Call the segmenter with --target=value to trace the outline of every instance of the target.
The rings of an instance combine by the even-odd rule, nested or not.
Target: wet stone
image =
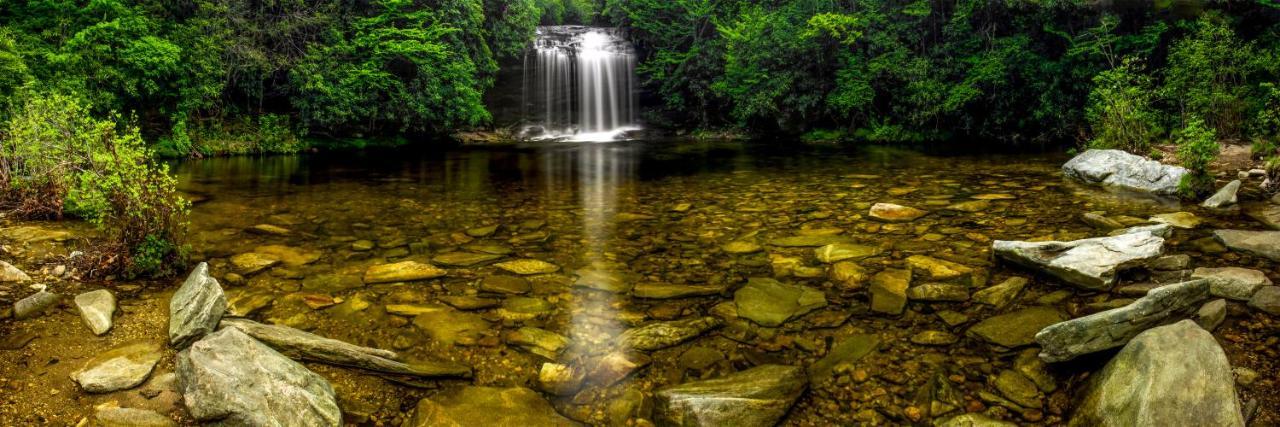
[[[84,322],[95,335],[103,335],[113,326],[113,315],[116,309],[116,300],[113,294],[105,288],[80,294],[75,297],[74,302]]]
[[[414,412],[412,420],[405,426],[422,427],[447,426],[497,426],[560,427],[579,426],[580,424],[562,416],[544,399],[535,391],[521,387],[510,387],[504,388],[494,387],[465,386],[448,389],[419,401]]]
[[[161,356],[161,345],[145,342],[135,342],[114,348],[98,355],[87,361],[82,368],[72,373],[71,378],[85,391],[91,393],[104,393],[136,387],[144,382],[150,375]]]
[[[281,245],[267,245],[254,248],[253,252],[280,260],[283,264],[294,267],[313,263],[319,260],[322,256],[321,252]]]
[[[762,246],[754,242],[748,241],[743,241],[733,241],[726,244],[720,248],[725,252],[731,254],[748,254],[758,252],[764,249]]]
[[[769,241],[770,245],[782,247],[819,247],[848,242],[850,238],[839,235],[820,235],[801,235],[778,238]]]
[[[886,269],[872,277],[870,289],[871,295],[871,310],[878,312],[895,315],[903,313],[907,300],[907,290],[911,280],[911,270],[899,269]]]
[[[924,216],[929,213],[919,209],[888,203],[877,203],[869,209],[869,217],[888,222],[909,222]]]
[[[531,327],[522,327],[514,331],[507,333],[504,337],[507,343],[521,347],[530,352],[554,361],[559,355],[570,343],[569,339],[563,336],[544,329]]]
[[[438,297],[439,301],[452,307],[462,310],[478,310],[496,307],[501,305],[501,301],[497,299],[487,298],[483,298],[465,295],[446,295]]]
[[[714,285],[688,285],[648,282],[637,284],[632,290],[632,295],[639,298],[658,299],[667,299],[693,297],[719,295],[727,289],[726,287]]]
[[[477,314],[459,311],[449,308],[439,309],[420,313],[413,319],[413,324],[420,330],[432,341],[447,346],[456,344],[463,345],[475,345],[491,328],[490,323]]]
[[[953,344],[958,341],[958,337],[946,331],[926,330],[915,334],[910,338],[911,342],[916,344],[923,345],[940,346]]]
[[[0,283],[7,282],[25,282],[31,280],[30,276],[13,265],[3,261],[0,261]]]
[[[882,252],[879,247],[850,243],[834,243],[817,248],[814,252],[818,260],[824,263],[834,263],[847,260],[858,260],[878,255]]]
[[[16,302],[13,308],[14,319],[21,320],[38,316],[42,314],[48,309],[57,304],[60,299],[60,295],[43,290],[39,291]]]
[[[525,294],[531,290],[531,286],[528,280],[520,277],[505,275],[490,275],[481,280],[480,287],[482,291],[506,294]]]
[[[1280,316],[1280,286],[1266,286],[1257,291],[1248,302],[1248,306],[1254,309],[1273,315]]]
[[[207,263],[200,263],[193,270],[180,288],[174,294],[169,303],[170,315],[168,334],[170,345],[178,349],[184,348],[192,342],[213,331],[226,311],[228,305],[226,297],[216,279],[209,275]]]
[[[518,259],[495,264],[495,266],[510,273],[522,275],[528,275],[554,273],[560,269],[559,266],[544,261],[533,259]]]
[[[920,277],[932,280],[949,280],[972,274],[973,268],[953,262],[921,255],[914,255],[907,258],[907,264],[911,267],[913,277]]]
[[[1264,286],[1270,286],[1273,282],[1261,271],[1236,267],[1206,268],[1196,268],[1190,277],[1194,279],[1205,279],[1209,281],[1211,295],[1235,300],[1246,301],[1259,289]]]
[[[812,288],[796,285],[787,285],[770,278],[750,278],[747,285],[735,292],[734,299],[738,316],[748,319],[763,326],[775,327],[818,308],[826,306],[827,302],[824,294]]]
[[[655,415],[660,425],[711,426],[767,427],[776,425],[807,386],[803,370],[797,367],[778,365],[764,365],[718,378],[691,382],[659,389],[655,394],[656,401]]]
[[[446,275],[446,271],[432,265],[411,261],[405,261],[397,263],[378,265],[367,268],[363,279],[366,284],[418,281],[436,278]]]
[[[1007,348],[1015,348],[1032,344],[1035,340],[1036,333],[1045,327],[1064,321],[1064,315],[1055,308],[1044,306],[1035,306],[987,318],[976,324],[968,330],[967,334],[999,346]]]
[[[245,275],[251,275],[272,267],[282,262],[274,256],[253,252],[235,255],[230,258],[230,262],[236,269],[238,273]]]
[[[1061,362],[1086,354],[1121,346],[1143,331],[1153,327],[1190,317],[1209,296],[1209,283],[1203,279],[1156,288],[1142,298],[1126,306],[1047,326],[1035,335],[1035,339],[1042,347],[1041,358],[1048,362]]]
[[[1172,213],[1168,213],[1155,215],[1148,219],[1152,222],[1167,224],[1175,228],[1184,229],[1194,229],[1203,223],[1202,219],[1191,213],[1187,212],[1176,212]]]
[[[145,409],[131,408],[109,407],[104,404],[96,408],[88,423],[88,427],[177,427],[176,423],[169,418],[157,412]]]
[[[1217,299],[1206,303],[1198,310],[1194,319],[1199,326],[1208,331],[1212,331],[1218,327],[1226,318],[1227,302],[1225,299]]]
[[[574,286],[581,288],[586,288],[613,293],[624,293],[630,291],[632,284],[613,272],[605,270],[592,268],[577,271],[577,276],[574,282]]]
[[[1029,282],[1029,280],[1023,277],[1012,277],[998,284],[974,293],[972,299],[976,302],[1001,308],[1006,306],[1017,298],[1018,294],[1022,291]]]
[[[969,299],[968,288],[960,285],[937,283],[928,283],[912,287],[907,290],[907,297],[911,300],[934,302],[961,302]]]
[[[652,351],[674,346],[699,336],[722,325],[723,321],[716,317],[707,316],[682,320],[649,323],[643,326],[626,330],[617,338],[623,347],[645,351]]]
[[[434,256],[431,261],[436,264],[454,267],[469,267],[501,259],[502,255],[485,254],[466,252],[450,252]]]
[[[857,289],[867,282],[869,277],[866,269],[853,262],[847,261],[843,261],[832,264],[828,272],[828,278],[842,287],[847,290]]]
[[[1184,270],[1190,267],[1191,259],[1189,255],[1185,254],[1179,254],[1175,255],[1169,255],[1160,257],[1152,261],[1148,264],[1148,268],[1155,270],[1171,271],[1180,270]]]
[[[868,334],[855,334],[844,338],[833,345],[826,355],[808,367],[807,372],[810,381],[816,384],[831,377],[836,366],[842,364],[849,364],[854,363],[876,350],[880,344],[880,340],[877,336]]]
[[[1216,230],[1213,235],[1217,240],[1232,250],[1259,256],[1275,261],[1280,261],[1280,231],[1258,231],[1236,230]]]
[[[1035,384],[1029,379],[1023,375],[1012,370],[1003,370],[995,377],[994,384],[999,392],[1006,398],[1016,403],[1021,406],[1029,408],[1038,408],[1041,406],[1039,392]]]

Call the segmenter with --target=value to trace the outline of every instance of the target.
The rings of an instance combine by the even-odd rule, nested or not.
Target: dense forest
[[[121,235],[124,248],[152,242],[152,253],[173,254],[170,242],[179,221],[141,221],[162,212],[183,212],[182,203],[158,203],[174,186],[160,166],[127,167],[151,157],[294,152],[317,145],[360,147],[374,140],[406,141],[405,136],[439,135],[494,126],[484,100],[503,64],[518,63],[539,25],[582,24],[623,27],[638,51],[643,105],[649,127],[673,131],[726,130],[757,135],[790,135],[801,140],[936,143],[963,140],[1001,146],[1037,143],[1119,148],[1154,157],[1153,143],[1176,142],[1178,160],[1201,177],[1187,188],[1201,192],[1208,184],[1204,174],[1223,140],[1251,141],[1259,156],[1273,156],[1280,127],[1280,3],[1268,0],[1224,2],[955,1],[783,0],[761,2],[736,0],[190,0],[17,0],[0,3],[0,123],[0,183],[11,189],[3,204],[35,216],[72,215],[142,228]]]

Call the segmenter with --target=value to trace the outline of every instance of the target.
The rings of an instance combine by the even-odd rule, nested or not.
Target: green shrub
[[[1151,88],[1153,83],[1132,60],[1126,59],[1120,66],[1100,73],[1093,79],[1094,86],[1090,93],[1086,115],[1094,136],[1089,142],[1090,148],[1107,148],[1124,150],[1134,154],[1143,155],[1150,151],[1149,144],[1157,132],[1158,115],[1152,106]]]
[[[1218,157],[1220,149],[1215,131],[1206,125],[1202,119],[1193,116],[1188,121],[1186,126],[1177,132],[1176,139],[1178,159],[1188,172],[1180,184],[1180,189],[1187,197],[1193,197],[1212,190],[1213,180],[1210,170],[1211,163]]]
[[[8,124],[8,136],[0,145],[0,183],[6,190],[2,198],[3,205],[23,216],[54,218],[70,215],[87,220],[105,231],[106,238],[98,249],[83,259],[83,270],[103,274],[154,275],[168,273],[182,261],[181,240],[189,204],[176,192],[176,182],[165,165],[154,162],[136,128],[118,126],[114,121],[93,119],[89,105],[74,97],[60,94],[28,97]]]

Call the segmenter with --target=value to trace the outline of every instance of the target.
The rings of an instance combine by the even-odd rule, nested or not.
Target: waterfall
[[[522,93],[523,101],[524,136],[530,139],[544,139],[590,141],[616,140],[626,132],[638,129],[634,50],[617,29],[576,26],[545,26],[538,28],[535,42],[526,53]]]

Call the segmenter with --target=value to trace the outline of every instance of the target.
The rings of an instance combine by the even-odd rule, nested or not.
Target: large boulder
[[[1073,426],[1220,426],[1227,427],[1244,425],[1229,362],[1212,335],[1188,319],[1180,322],[1147,330],[1133,339],[1097,373],[1092,376],[1069,424]]]
[[[1256,291],[1262,287],[1272,285],[1271,280],[1261,271],[1236,267],[1209,268],[1202,267],[1194,269],[1191,278],[1196,279],[1207,279],[1210,283],[1210,293],[1214,296],[1236,300],[1245,301],[1249,300]]]
[[[1137,227],[1117,235],[1063,242],[1057,241],[1038,242],[1006,241],[998,240],[993,243],[993,250],[997,256],[1008,261],[1052,275],[1079,287],[1091,290],[1106,290],[1116,283],[1118,273],[1124,269],[1145,263],[1158,257],[1163,253],[1164,239],[1162,235],[1168,232],[1167,224],[1156,227]]]
[[[1039,357],[1047,362],[1061,362],[1086,354],[1121,346],[1145,330],[1161,325],[1192,317],[1210,294],[1210,286],[1208,280],[1196,280],[1154,288],[1145,296],[1125,306],[1048,326],[1036,334],[1035,339],[1043,347]]]
[[[827,305],[826,297],[821,291],[804,286],[784,284],[769,278],[750,278],[747,285],[737,291],[734,296],[738,315],[766,327],[776,327],[790,320]]]
[[[469,367],[449,362],[426,362],[406,363],[398,361],[398,355],[391,351],[359,346],[333,339],[323,337],[286,326],[261,324],[247,319],[224,319],[221,323],[223,328],[229,327],[236,328],[273,348],[281,353],[293,358],[337,365],[354,367],[373,371],[424,377],[453,376],[469,377],[472,371]]]
[[[1273,261],[1280,261],[1280,231],[1220,230],[1215,230],[1214,237],[1221,243],[1233,250],[1267,258]]]
[[[527,427],[545,427],[578,426],[579,424],[557,413],[551,405],[535,391],[521,387],[500,388],[496,387],[465,386],[458,388],[448,389],[435,395],[420,400],[412,420],[407,426],[424,427],[520,426]]]
[[[332,388],[324,378],[249,336],[237,328],[229,327],[210,334],[177,355],[176,371],[185,406],[195,420],[217,422],[221,425],[269,426],[299,425],[314,426],[339,426],[342,419]]]
[[[1162,196],[1177,196],[1179,183],[1187,172],[1185,168],[1165,164],[1119,150],[1104,150],[1092,149],[1080,154],[1061,166],[1065,175],[1085,183]]]
[[[781,365],[763,365],[715,379],[690,382],[661,389],[656,392],[655,414],[659,425],[700,426],[767,427],[776,425],[804,390],[807,383],[803,368]]]
[[[170,302],[169,337],[170,345],[179,349],[183,348],[214,330],[227,309],[227,300],[217,280],[209,275],[207,263],[201,262],[190,274],[183,284],[173,295]]]

